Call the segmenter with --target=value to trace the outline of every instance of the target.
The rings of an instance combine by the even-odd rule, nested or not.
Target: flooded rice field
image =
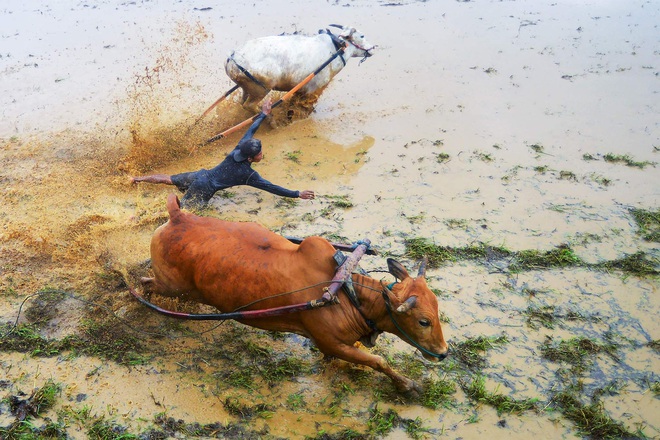
[[[494,438],[660,438],[660,302],[658,298],[660,255],[659,3],[649,0],[594,0],[332,1],[258,0],[253,2],[101,1],[5,1],[0,6],[0,183],[0,438],[248,438],[351,439]],[[393,335],[383,335],[371,350],[424,387],[420,396],[399,395],[385,375],[335,359],[326,359],[306,338],[263,331],[232,322],[177,321],[152,313],[130,296],[127,288],[148,272],[149,244],[153,231],[167,220],[166,197],[175,187],[128,183],[131,175],[158,173],[171,174],[216,166],[234,146],[243,132],[200,147],[206,139],[251,116],[234,95],[196,125],[195,120],[232,85],[223,68],[227,55],[250,38],[296,32],[313,34],[333,23],[355,26],[378,48],[365,62],[352,58],[315,103],[296,101],[277,107],[257,135],[264,145],[265,159],[254,167],[264,178],[288,188],[316,190],[316,200],[285,199],[244,185],[219,192],[199,214],[234,221],[254,221],[288,237],[317,235],[348,244],[367,237],[380,255],[362,257],[360,267],[391,283],[385,258],[397,258],[412,272],[424,256],[428,258],[427,282],[439,300],[441,322],[451,353],[442,363],[427,363],[413,347]],[[210,312],[207,306],[152,297],[161,306],[185,312]]]

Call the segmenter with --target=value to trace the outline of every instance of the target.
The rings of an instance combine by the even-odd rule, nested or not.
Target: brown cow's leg
[[[414,381],[404,376],[392,369],[386,361],[382,357],[365,352],[354,346],[341,344],[330,349],[322,349],[319,347],[324,354],[335,356],[349,362],[368,366],[387,375],[393,382],[396,388],[400,393],[417,395],[421,394],[422,390],[420,386]]]

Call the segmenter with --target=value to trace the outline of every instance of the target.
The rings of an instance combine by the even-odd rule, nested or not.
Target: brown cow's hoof
[[[423,388],[416,382],[412,380],[408,380],[408,382],[399,388],[398,391],[407,398],[415,400],[421,397],[423,392]]]

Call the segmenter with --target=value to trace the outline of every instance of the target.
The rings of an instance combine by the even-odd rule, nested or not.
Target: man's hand
[[[271,103],[270,99],[268,99],[263,103],[262,108],[262,113],[264,113],[266,115],[270,114],[271,112],[272,103]]]
[[[315,194],[314,191],[308,190],[303,190],[305,191],[301,191],[299,195],[299,198],[304,199],[313,199],[315,198]]]

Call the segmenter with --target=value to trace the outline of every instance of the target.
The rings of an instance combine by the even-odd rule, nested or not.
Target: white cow
[[[354,28],[337,25],[329,25],[342,29],[336,36],[328,30],[321,30],[317,35],[309,36],[294,34],[264,37],[248,41],[243,47],[232,52],[225,64],[226,74],[243,90],[242,103],[244,107],[253,110],[257,108],[258,102],[262,100],[270,90],[289,91],[315,71],[335,54],[341,46],[345,44],[343,55],[338,56],[299,91],[300,94],[318,98],[333,77],[343,69],[348,58],[355,57],[368,58],[375,47],[366,40],[363,34]]]

